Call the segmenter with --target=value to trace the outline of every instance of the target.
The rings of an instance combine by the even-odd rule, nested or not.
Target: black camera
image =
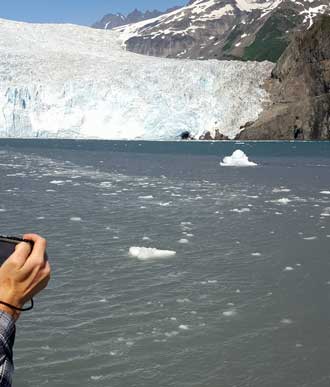
[[[25,242],[30,244],[32,249],[33,245],[33,241],[30,241],[15,237],[4,236],[0,236],[0,266],[5,262],[7,258],[13,254],[17,245],[20,243]]]

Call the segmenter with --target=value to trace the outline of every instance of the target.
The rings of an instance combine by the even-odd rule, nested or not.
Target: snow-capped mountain
[[[176,58],[215,59],[277,60],[289,43],[290,33],[298,29],[303,30],[310,28],[316,16],[325,13],[330,13],[330,7],[329,0],[192,0],[186,6],[155,18],[117,29],[122,33],[122,40],[128,50],[138,53],[149,55]]]
[[[104,29],[111,29],[128,24],[135,23],[145,20],[155,18],[163,14],[171,12],[181,7],[176,7],[163,11],[154,10],[150,11],[142,12],[137,9],[135,9],[130,13],[126,16],[120,13],[112,14],[111,13],[106,15],[99,21],[92,25],[93,28]]]
[[[271,63],[254,63],[165,59],[138,55],[124,50],[121,45],[118,32],[71,25],[55,25],[19,23],[0,19],[0,137],[56,137],[79,138],[132,139],[176,139],[181,132],[188,130],[197,135],[216,128],[225,135],[233,137],[247,121],[255,120],[261,111],[268,96],[262,87],[263,82],[269,75],[273,67]]]

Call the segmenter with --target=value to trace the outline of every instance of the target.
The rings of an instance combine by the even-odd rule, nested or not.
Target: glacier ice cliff
[[[127,52],[122,47],[120,33],[115,31],[105,31],[73,25],[33,24],[14,22],[0,19],[0,137],[88,138],[119,139],[148,139],[165,140],[176,139],[181,132],[188,130],[197,136],[206,130],[216,127],[224,134],[232,138],[239,132],[239,127],[248,121],[255,120],[262,111],[268,95],[262,88],[263,82],[269,75],[273,65],[267,62],[261,63],[252,62],[179,60],[149,57]]]

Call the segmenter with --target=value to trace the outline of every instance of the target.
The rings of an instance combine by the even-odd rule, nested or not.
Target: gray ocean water
[[[22,316],[18,323],[15,350],[15,387],[33,386],[172,387],[308,387],[330,386],[330,143],[182,143],[0,140],[0,198],[1,234],[16,234],[35,231],[47,237],[53,274],[48,290],[36,299],[35,310]],[[132,246],[174,250],[176,256],[142,261],[127,254]],[[259,166],[248,168],[220,167],[219,161],[236,149],[241,149]]]

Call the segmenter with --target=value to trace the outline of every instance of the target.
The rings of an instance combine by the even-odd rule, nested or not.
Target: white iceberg
[[[234,151],[232,155],[230,156],[225,157],[221,163],[220,161],[220,165],[223,166],[243,167],[252,166],[257,166],[257,164],[249,160],[247,156],[243,151],[238,149]]]
[[[174,256],[176,253],[175,251],[165,250],[160,250],[155,248],[139,247],[134,247],[134,246],[129,248],[129,255],[133,257],[137,258],[140,260],[145,260],[159,258],[165,258]]]

